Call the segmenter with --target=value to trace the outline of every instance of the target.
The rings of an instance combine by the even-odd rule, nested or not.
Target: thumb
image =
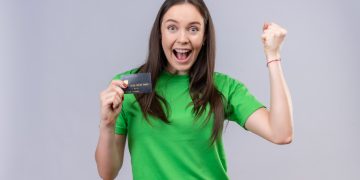
[[[115,109],[114,110],[115,114],[118,115],[120,114],[118,113],[120,113],[122,108],[122,104],[118,105],[119,106]]]
[[[265,22],[263,26],[263,31],[267,30],[270,25],[270,23]]]

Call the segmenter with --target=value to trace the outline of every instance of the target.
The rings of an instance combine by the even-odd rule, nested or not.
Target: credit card
[[[125,89],[123,89],[124,93],[127,94],[146,93],[150,93],[152,92],[151,73],[138,73],[136,74],[125,75],[120,79],[123,81],[127,81],[128,83],[128,87]]]

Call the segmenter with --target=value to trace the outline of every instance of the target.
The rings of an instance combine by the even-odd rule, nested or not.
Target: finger
[[[272,33],[268,33],[270,34],[264,34],[262,37],[262,38],[264,45],[268,46],[272,45],[274,38],[274,34]]]
[[[273,22],[272,22],[270,23],[269,24],[269,28],[276,29],[281,28],[279,25]]]
[[[269,28],[269,32],[271,33],[275,33],[275,34],[283,32],[282,31],[282,29],[277,27],[271,27],[273,28]]]
[[[124,93],[123,89],[117,86],[113,85],[111,86],[111,90],[112,92],[116,92],[120,95],[123,95]]]
[[[283,34],[279,31],[275,31],[274,33],[274,37],[279,37]]]
[[[282,28],[282,29],[279,30],[282,36],[286,36],[287,34],[287,30]]]
[[[282,27],[277,24],[272,22],[273,23],[269,23],[268,29],[271,30],[276,31],[282,29]]]
[[[102,107],[106,108],[107,107],[113,107],[111,108],[115,109],[120,105],[122,101],[121,102],[120,98],[121,97],[116,96],[108,98],[103,101]]]
[[[109,97],[109,96],[114,94],[115,93],[119,94],[119,96],[121,96],[125,93],[124,92],[120,87],[112,85],[110,85],[110,86],[107,90],[102,93],[101,94],[101,98],[105,98]]]
[[[114,96],[113,103],[113,109],[116,109],[119,105],[119,103],[120,105],[122,101],[120,97],[118,96]]]
[[[266,36],[267,38],[266,34],[262,34],[261,37],[262,42],[265,43],[266,41]]]
[[[113,99],[109,98],[111,99],[107,99],[103,101],[102,108],[107,108],[111,107],[113,103]]]
[[[122,106],[120,105],[114,109],[114,112],[117,114],[119,114],[121,110]]]
[[[278,24],[272,22],[271,25],[273,28],[282,29],[282,27]]]
[[[121,104],[122,103],[124,98],[122,97],[121,97],[115,93],[116,94],[110,95],[112,96],[106,97],[106,98],[102,100],[102,106],[112,106],[114,110],[119,104]]]
[[[270,29],[274,31],[279,31],[283,33],[284,34],[286,34],[286,30],[279,25],[274,23],[271,23],[271,24],[268,29]]]
[[[117,99],[115,99],[115,103],[114,101],[112,108],[115,110],[119,108],[121,106],[122,102],[121,100]]]
[[[117,95],[115,95],[108,97],[102,101],[104,102],[104,103],[109,101],[113,101],[110,103],[113,104],[113,108],[115,108],[115,106],[117,106],[122,103],[124,98],[122,97],[124,96],[120,97],[120,96],[116,94]]]
[[[268,40],[274,36],[274,32],[270,31],[265,33],[264,32],[261,36],[261,39],[266,40]]]
[[[110,92],[108,93],[103,96],[102,96],[101,100],[105,101],[105,100],[109,99],[113,99],[114,97],[114,96],[118,95],[117,92]]]
[[[115,91],[112,90],[112,86],[111,85],[103,91],[101,92],[100,97],[102,99],[105,97],[107,97],[109,93],[113,93]]]
[[[263,31],[267,30],[270,24],[266,22],[265,22],[263,26]]]
[[[124,89],[128,87],[128,81],[126,80],[127,81],[117,80],[113,80],[111,83],[111,84],[119,87]]]
[[[269,27],[262,33],[269,34],[270,34],[274,32],[274,28]]]
[[[115,110],[115,114],[119,114],[121,111],[121,106],[120,106],[116,109]]]
[[[266,26],[264,23],[264,27],[266,27],[266,30],[265,28],[264,32],[267,31],[272,31],[280,29],[282,29],[280,26],[272,22],[270,23],[266,23]]]
[[[112,108],[115,109],[119,106],[120,102],[115,98],[113,99]]]
[[[114,101],[117,101],[118,103],[122,103],[123,99],[123,97],[115,96]]]
[[[111,92],[109,88],[107,88],[100,93],[100,97],[101,99],[105,96],[110,92]]]

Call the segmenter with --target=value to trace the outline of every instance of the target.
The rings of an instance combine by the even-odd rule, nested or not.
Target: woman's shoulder
[[[116,74],[113,78],[113,80],[117,80],[122,78],[121,77],[125,75],[134,74],[138,72],[139,68],[134,68],[129,70]]]
[[[218,72],[215,72],[214,75],[214,84],[217,89],[224,95],[227,97],[227,96],[231,94],[237,90],[241,89],[245,89],[246,87],[243,82],[240,81],[226,74]]]
[[[215,85],[222,85],[229,84],[227,85],[236,84],[243,84],[242,82],[226,74],[219,72],[214,72],[214,81]]]

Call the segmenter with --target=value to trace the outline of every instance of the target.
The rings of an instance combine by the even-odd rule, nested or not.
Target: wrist
[[[114,123],[110,123],[102,121],[100,121],[99,127],[100,131],[107,131],[109,132],[114,131],[115,127]]]
[[[272,64],[280,64],[281,60],[280,58],[278,59],[267,60],[266,66],[268,67]]]
[[[104,127],[100,127],[99,129],[100,133],[102,136],[113,135],[115,134],[115,128],[113,127],[114,128]]]
[[[266,58],[267,62],[277,59],[281,59],[280,53],[266,53]]]

